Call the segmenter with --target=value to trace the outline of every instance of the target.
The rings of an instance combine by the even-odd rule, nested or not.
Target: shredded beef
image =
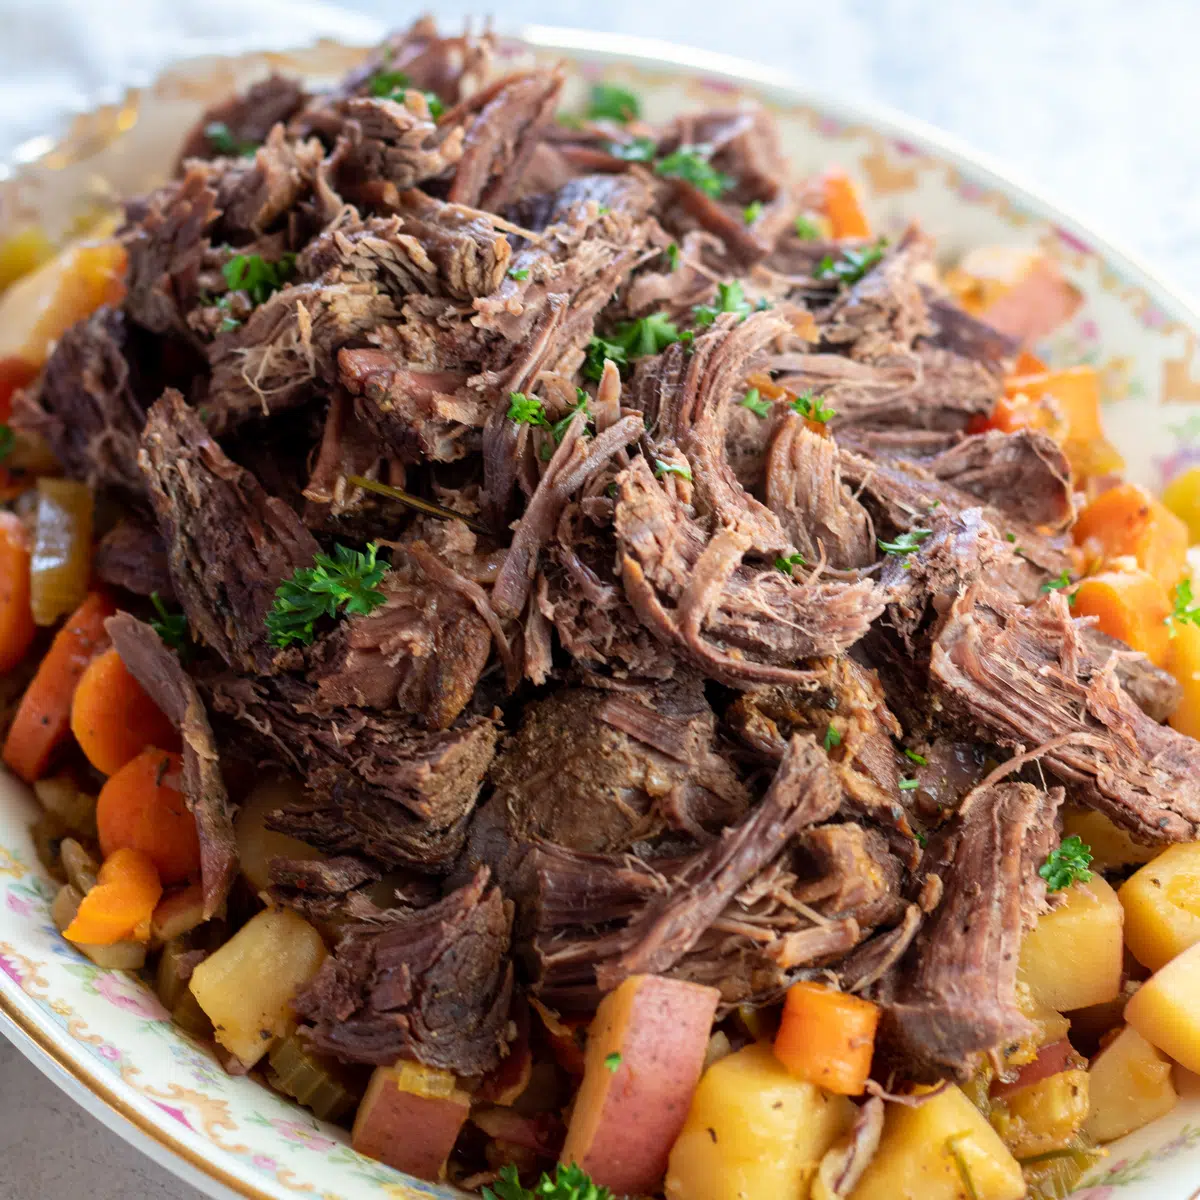
[[[183,745],[183,791],[186,803],[194,815],[200,843],[204,918],[211,918],[222,905],[236,875],[238,860],[231,811],[222,774],[217,744],[196,685],[182,667],[176,655],[166,647],[156,632],[149,626],[122,612],[106,621],[107,630],[126,668],[179,731]]]
[[[158,595],[165,601],[173,598],[173,587],[168,564],[166,545],[157,529],[133,517],[118,522],[97,544],[93,556],[93,569],[97,577],[108,585],[142,596]]]
[[[190,158],[214,158],[227,153],[229,144],[239,147],[253,147],[262,143],[276,124],[286,122],[304,103],[306,96],[302,83],[273,73],[266,78],[224,101],[207,109],[199,121],[186,138],[180,152],[180,165]],[[214,126],[224,127],[214,131]]]
[[[310,920],[324,920],[347,916],[360,920],[374,919],[382,913],[361,891],[364,887],[380,880],[381,874],[378,868],[354,856],[345,855],[324,859],[290,859],[275,857],[269,861],[271,900],[294,909]]]
[[[311,983],[292,1000],[295,1011],[306,1023],[300,1028],[315,1050],[348,1062],[388,1065],[407,1058],[463,1076],[478,1076],[497,1066],[505,1049],[513,976],[508,956],[512,910],[497,888],[488,886],[488,873],[481,870],[470,883],[425,909],[391,911],[376,925],[351,928]]]

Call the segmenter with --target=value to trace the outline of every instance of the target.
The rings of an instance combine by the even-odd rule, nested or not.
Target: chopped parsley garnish
[[[553,1179],[548,1173],[543,1173],[539,1181],[530,1189],[521,1186],[516,1166],[510,1163],[501,1168],[498,1180],[490,1186],[482,1189],[483,1200],[614,1200],[610,1189],[597,1185],[575,1162],[568,1166],[557,1163]]]
[[[922,766],[927,765],[928,760],[925,756],[911,749],[906,748],[904,751],[905,756],[914,763]]]
[[[1188,578],[1177,583],[1173,593],[1173,612],[1164,620],[1170,630],[1170,636],[1175,637],[1175,627],[1177,623],[1200,625],[1200,606],[1194,603],[1192,584]],[[0,450],[1,459],[6,451]]]
[[[158,616],[149,621],[151,626],[165,644],[179,652],[181,658],[191,647],[187,617],[182,613],[170,613],[160,595],[156,591],[151,593],[150,600]]]
[[[629,359],[658,354],[668,346],[679,340],[678,328],[662,313],[653,313],[633,321],[620,324],[612,336],[614,341],[621,345]]]
[[[755,200],[745,207],[743,211],[743,220],[746,225],[752,225],[758,220],[762,213],[763,209],[763,203],[759,200]]]
[[[223,265],[222,273],[230,291],[245,291],[254,305],[261,305],[275,292],[283,288],[294,269],[296,257],[295,253],[286,253],[276,262],[272,263],[257,255],[236,255]]]
[[[656,144],[653,139],[646,137],[637,137],[626,143],[613,141],[608,144],[608,152],[613,156],[626,162],[652,162],[656,151]]]
[[[1060,575],[1043,583],[1040,588],[1040,592],[1045,594],[1070,588],[1072,584],[1068,570],[1064,569]],[[1074,596],[1073,594],[1068,597],[1068,604],[1074,605]]]
[[[445,111],[445,106],[438,95],[430,90],[423,93],[426,100],[431,116],[434,121],[438,121]]]
[[[0,461],[6,460],[10,456],[14,449],[16,444],[16,437],[14,432],[9,425],[0,423]]]
[[[604,1062],[605,1068],[614,1074],[620,1066],[622,1061],[622,1053],[613,1051],[605,1057]]]
[[[758,388],[750,388],[739,403],[741,407],[747,408],[761,419],[768,416],[773,407],[771,402],[761,398]]]
[[[593,120],[608,119],[624,123],[640,117],[640,104],[636,95],[627,89],[611,84],[600,83],[593,85],[591,89],[587,117]]]
[[[380,98],[393,99],[403,99],[403,92],[410,87],[409,75],[402,71],[395,71],[379,70],[370,79],[368,88],[370,95]]]
[[[837,414],[835,410],[825,405],[822,398],[813,396],[812,389],[808,389],[789,402],[790,406],[800,415],[810,420],[824,424]]]
[[[922,849],[926,848],[928,841],[927,835],[923,832],[919,830],[914,831],[914,836],[918,844]]]
[[[900,779],[898,786],[902,790],[910,790],[917,789],[920,785],[919,780],[915,778],[905,777]]]
[[[842,739],[840,733],[831,723],[827,728],[823,741],[824,749],[828,752],[841,744]]]
[[[1006,540],[1011,543],[1015,543],[1017,540],[1017,535],[1012,532],[1006,532],[1004,536]]]
[[[797,237],[803,240],[819,240],[822,236],[820,228],[808,217],[802,214],[795,218],[794,227]]]
[[[549,423],[542,403],[537,397],[529,397],[520,392],[511,392],[509,396],[510,404],[506,415],[508,419],[520,424],[548,427]]]
[[[386,600],[378,586],[387,569],[387,564],[377,562],[378,545],[372,542],[363,553],[336,543],[332,556],[317,552],[313,566],[295,570],[291,579],[281,583],[277,589],[273,606],[266,616],[266,625],[272,644],[285,648],[293,643],[311,644],[315,637],[315,623],[322,617],[336,617],[340,612],[367,615]]]
[[[1093,858],[1090,846],[1084,843],[1078,835],[1072,835],[1063,840],[1056,849],[1050,852],[1045,862],[1039,869],[1039,875],[1046,881],[1048,892],[1054,892],[1064,890],[1077,882],[1085,883],[1091,880],[1092,874],[1090,868]]]
[[[916,529],[899,534],[892,542],[877,540],[878,545],[885,553],[899,557],[905,557],[917,550],[922,542],[933,534],[931,529]]]
[[[659,160],[655,167],[656,173],[663,177],[678,178],[690,184],[712,198],[718,198],[736,182],[732,177],[715,169],[710,162],[713,151],[711,145],[682,145],[672,153]]]
[[[752,310],[739,281],[735,280],[727,283],[721,282],[717,284],[716,305],[698,305],[693,307],[693,316],[699,325],[712,325],[721,313],[737,313],[744,317],[749,315]]]
[[[853,284],[863,278],[882,258],[887,243],[882,239],[873,246],[844,251],[841,258],[836,260],[830,255],[825,256],[814,270],[814,277],[823,280],[834,280],[842,284]]]
[[[528,280],[530,272],[529,268],[510,268],[507,273],[509,277],[519,281]]]
[[[667,259],[670,271],[674,272],[678,267],[680,259],[680,250],[677,243],[671,242],[663,252]]]
[[[550,426],[551,431],[555,444],[561,443],[573,419],[577,413],[582,412],[587,420],[585,424],[591,419],[588,407],[588,395],[581,389],[577,389],[577,403],[561,418]]]
[[[793,577],[794,573],[794,567],[799,566],[808,566],[805,559],[801,554],[797,553],[786,557],[780,556],[775,559],[774,565],[776,569],[789,577]]]
[[[215,121],[205,125],[203,133],[209,143],[218,154],[228,157],[249,157],[257,151],[258,144],[248,140],[238,140],[225,122]]]
[[[615,342],[606,340],[594,335],[589,342],[586,353],[582,373],[585,379],[598,382],[602,377],[605,360],[611,360],[619,368],[628,365],[628,360],[624,346]]]
[[[655,477],[660,479],[669,474],[676,475],[692,483],[692,477],[690,469],[683,465],[655,459]]]

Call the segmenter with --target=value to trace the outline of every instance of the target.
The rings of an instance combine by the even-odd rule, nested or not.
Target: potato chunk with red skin
[[[719,994],[717,989],[659,976],[632,976],[602,1000],[589,1030],[584,1076],[576,1099],[560,1161],[577,1163],[598,1185],[609,1187],[615,1195],[644,1195],[656,1192],[666,1171],[669,1153],[684,1123],[703,1065]]]

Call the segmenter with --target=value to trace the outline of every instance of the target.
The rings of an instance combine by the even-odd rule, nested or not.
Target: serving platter
[[[1054,364],[1093,363],[1103,378],[1108,434],[1128,460],[1130,476],[1156,489],[1184,467],[1200,462],[1200,309],[1137,260],[952,139],[903,116],[815,97],[778,71],[718,55],[640,39],[537,26],[514,33],[510,52],[547,63],[565,60],[572,69],[564,107],[579,108],[587,82],[603,77],[636,90],[651,121],[684,110],[736,105],[743,98],[759,100],[776,112],[786,153],[800,173],[840,164],[858,181],[875,228],[892,234],[916,219],[934,236],[946,263],[980,244],[1038,248],[1055,259],[1082,299],[1076,314],[1037,350]],[[0,776],[0,1029],[63,1089],[121,1135],[209,1196],[266,1200],[408,1200],[459,1195],[451,1189],[405,1177],[350,1150],[344,1130],[325,1124],[250,1079],[227,1076],[208,1049],[173,1026],[150,988],[129,974],[99,970],[60,938],[48,915],[55,888],[38,865],[29,829],[36,808],[26,788]],[[55,237],[79,227],[116,195],[142,191],[167,176],[182,134],[208,104],[273,69],[323,81],[337,76],[361,57],[360,49],[323,42],[303,50],[198,59],[179,64],[123,101],[81,116],[62,143],[31,147],[0,187],[0,234],[34,220]],[[1115,1145],[1075,1196],[1077,1200],[1194,1200],[1200,1197],[1200,1081],[1180,1073],[1181,1103],[1169,1116]]]

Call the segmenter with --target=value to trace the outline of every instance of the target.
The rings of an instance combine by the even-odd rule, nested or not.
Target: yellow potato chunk
[[[231,938],[193,970],[189,989],[214,1026],[216,1040],[247,1067],[253,1066],[279,1036],[284,1034],[291,1018],[290,1000],[297,990],[313,978],[327,954],[324,943],[316,930],[292,910],[269,909],[257,914]]]
[[[1084,1130],[1087,1135],[1101,1143],[1114,1140],[1136,1130],[1170,1111],[1179,1099],[1172,1082],[1170,1062],[1132,1026],[1127,1026],[1092,1061],[1089,1071],[1089,1110]]]
[[[1116,825],[1104,814],[1095,810],[1067,808],[1063,810],[1063,837],[1077,835],[1091,849],[1093,870],[1101,871],[1148,863],[1161,851],[1161,847],[1146,846],[1134,841],[1127,832]]]
[[[1187,524],[1191,543],[1200,542],[1200,467],[1191,467],[1174,477],[1163,490],[1161,498],[1164,505]]]
[[[671,1151],[665,1187],[666,1200],[797,1200],[806,1197],[822,1156],[854,1120],[855,1107],[847,1098],[827,1093],[812,1083],[796,1079],[778,1062],[769,1044],[757,1043],[719,1060],[706,1070],[694,1094],[686,1122]]]
[[[1176,622],[1174,628],[1175,636],[1169,640],[1165,668],[1179,682],[1182,692],[1181,700],[1169,718],[1169,724],[1179,732],[1195,738],[1200,738],[1200,626]]]
[[[1087,883],[1076,883],[1062,893],[1063,901],[1040,917],[1034,928],[1024,937],[1020,958],[1020,974],[1037,1000],[1060,1013],[1109,1001],[1119,995],[1122,971],[1122,941],[1123,909],[1114,889],[1098,874]]]
[[[1200,941],[1200,843],[1173,845],[1129,878],[1120,888],[1119,897],[1125,913],[1125,941],[1131,953],[1144,966],[1155,972],[1190,946]]]
[[[916,1108],[889,1104],[880,1146],[858,1185],[850,1194],[850,1200],[1018,1200],[1027,1193],[1020,1167],[997,1133],[959,1088],[952,1086]]]
[[[1200,1071],[1200,942],[1181,953],[1144,983],[1133,996],[1126,1008],[1125,1018],[1146,1040],[1193,1072]]]
[[[1073,1141],[1089,1113],[1089,1083],[1087,1071],[1080,1069],[1070,1069],[1053,1074],[1019,1089],[994,1103],[991,1123],[1012,1153],[1022,1159],[1063,1149]]]

